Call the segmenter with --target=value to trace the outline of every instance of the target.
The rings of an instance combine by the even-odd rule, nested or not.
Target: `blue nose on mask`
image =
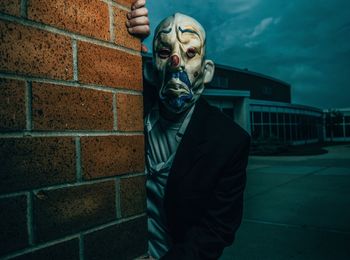
[[[188,77],[188,74],[184,71],[176,71],[178,72],[167,73],[165,78],[165,82],[169,82],[168,81],[173,78],[175,79],[179,79],[182,83],[183,82],[190,90],[192,86],[190,81]]]
[[[165,82],[167,82],[171,79],[178,79],[182,82],[189,88],[190,94],[181,96],[176,98],[170,98],[166,97],[162,99],[167,102],[170,106],[177,110],[182,108],[185,103],[189,101],[193,98],[192,87],[192,85],[188,77],[188,74],[184,71],[179,71],[177,72],[167,73],[165,78]]]

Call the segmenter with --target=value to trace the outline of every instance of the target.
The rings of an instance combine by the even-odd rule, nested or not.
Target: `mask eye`
[[[196,56],[197,53],[195,48],[192,47],[188,49],[186,53],[186,54],[188,58],[192,58]]]
[[[166,48],[161,48],[163,49],[158,50],[158,57],[162,58],[160,59],[165,59],[169,57],[170,57],[171,52],[170,49]]]

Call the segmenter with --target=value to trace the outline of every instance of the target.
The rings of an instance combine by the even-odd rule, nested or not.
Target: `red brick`
[[[12,15],[19,16],[20,14],[20,1],[22,0],[1,0],[0,3],[0,12],[3,12]]]
[[[25,95],[25,82],[21,81],[4,79],[0,79],[0,130],[16,130],[25,129],[26,125],[26,118]]]
[[[118,50],[113,49],[84,42],[79,42],[78,47],[79,81],[84,83],[101,85],[121,88],[125,88],[142,91],[142,71],[141,56],[134,55]]]
[[[115,195],[115,181],[109,181],[107,182],[71,187],[53,190],[42,190],[35,194],[34,199],[34,222],[37,233],[37,237],[38,241],[46,241],[52,239],[61,237],[70,234],[76,233],[82,230],[114,220],[116,216]]]
[[[81,140],[83,174],[85,179],[101,178],[102,177],[113,176],[127,173],[138,172],[144,172],[144,139],[142,135],[138,136],[114,136],[92,137],[82,137]]]
[[[56,244],[43,248],[34,251],[14,258],[10,258],[13,260],[44,260],[48,259],[53,260],[60,260],[64,259],[75,260],[79,260],[79,240],[77,239],[73,239],[68,241],[67,241]]]
[[[133,215],[140,214],[146,211],[146,201],[145,176],[139,176],[135,177],[123,178],[120,181],[120,193],[121,209],[122,217],[128,217]]]
[[[75,144],[73,138],[0,138],[0,193],[5,193],[31,189],[49,185],[75,181]]]
[[[71,40],[67,37],[55,34],[41,30],[3,21],[0,21],[0,29],[1,33],[0,38],[0,70],[23,74],[29,74],[35,76],[54,78],[68,80],[73,78],[72,57],[72,53]]]
[[[109,24],[109,13],[107,4],[99,0],[76,0],[72,1],[62,0],[29,0],[28,5],[28,18],[40,22],[73,32],[101,39],[106,41],[110,39]]]
[[[146,253],[147,251],[147,240],[148,236],[147,231],[147,217],[142,217],[137,219],[136,219],[106,228],[86,235],[84,239],[86,259],[102,260],[109,259],[128,260],[133,259]]]
[[[118,3],[125,6],[129,8],[131,8],[131,5],[137,0],[114,0],[114,2]]]
[[[141,44],[140,40],[136,37],[129,34],[127,30],[126,23],[127,19],[126,17],[127,11],[123,10],[120,9],[115,7],[114,10],[115,18],[115,34],[116,38],[115,43],[123,46],[129,48],[139,51],[141,50]]]
[[[28,245],[27,224],[26,218],[27,212],[27,207],[26,196],[17,196],[8,198],[0,199],[0,257],[4,254],[26,247]]]
[[[80,129],[87,130],[113,130],[113,97],[112,93],[88,89],[40,83],[33,83],[32,91],[33,93],[33,128],[41,130],[52,130],[56,129],[71,130],[76,130]]]
[[[143,100],[142,96],[138,95],[117,94],[117,110],[118,130],[127,131],[143,131],[144,127],[143,122]]]

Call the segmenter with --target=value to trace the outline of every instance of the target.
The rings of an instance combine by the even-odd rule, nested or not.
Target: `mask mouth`
[[[190,102],[193,98],[193,93],[190,81],[186,72],[184,71],[180,71],[176,72],[171,72],[166,74],[164,82],[166,82],[162,88],[160,92],[160,99],[174,109],[177,110],[181,109],[186,103]]]
[[[168,96],[174,98],[184,96],[191,94],[191,89],[192,85],[186,72],[181,70],[182,71],[171,72],[167,72],[165,75],[164,81],[165,83],[161,91],[161,95],[164,96]]]
[[[172,78],[167,83],[163,88],[161,93],[163,97],[174,98],[178,98],[182,96],[186,96],[191,94],[191,92],[187,85],[178,79]]]

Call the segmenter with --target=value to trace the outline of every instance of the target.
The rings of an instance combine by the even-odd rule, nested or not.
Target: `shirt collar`
[[[160,115],[159,114],[159,107],[158,102],[155,102],[155,104],[152,108],[150,112],[145,118],[145,129],[147,132],[148,133],[151,131],[155,124],[159,119]],[[176,138],[179,142],[183,136],[186,129],[192,116],[194,109],[196,104],[193,104],[182,123],[177,134],[176,133]]]

